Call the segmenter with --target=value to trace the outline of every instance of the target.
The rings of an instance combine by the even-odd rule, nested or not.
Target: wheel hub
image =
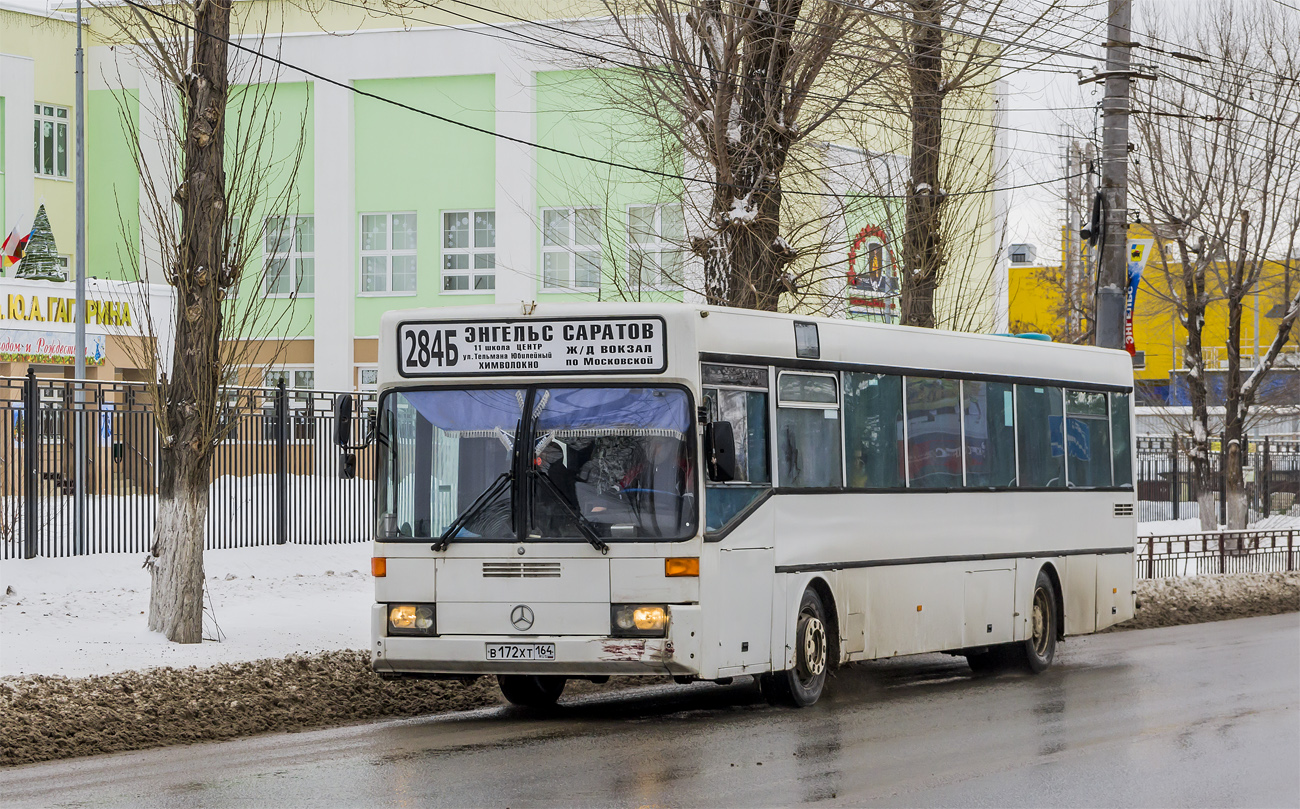
[[[802,626],[800,650],[800,669],[805,678],[810,678],[819,676],[825,671],[827,662],[827,647],[825,627],[823,622],[815,616],[806,616],[802,622]]]

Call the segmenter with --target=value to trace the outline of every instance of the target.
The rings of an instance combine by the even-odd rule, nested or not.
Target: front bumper
[[[578,677],[612,675],[697,675],[699,671],[700,649],[699,607],[695,605],[671,605],[668,637],[661,638],[617,638],[605,636],[477,635],[453,635],[433,637],[385,637],[385,605],[376,604],[372,616],[372,669],[381,674],[544,674]],[[556,659],[552,661],[489,661],[485,659],[487,643],[554,643],[556,648]]]

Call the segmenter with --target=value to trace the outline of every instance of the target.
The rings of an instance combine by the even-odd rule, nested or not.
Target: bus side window
[[[1017,429],[1019,457],[1020,486],[1028,488],[1065,488],[1065,447],[1062,388],[1053,386],[1016,385]]]
[[[961,433],[960,383],[954,379],[919,378],[909,376],[906,381],[909,488],[949,488],[962,486],[963,480]]]
[[[1066,389],[1066,437],[1068,483],[1071,488],[1111,487],[1112,465],[1111,436],[1108,422],[1107,394],[1100,392]]]
[[[993,382],[963,381],[963,399],[966,471],[966,486],[976,488],[1007,488],[1016,486],[1016,469],[1013,388],[1012,384]]]
[[[850,372],[844,374],[844,410],[848,484],[849,488],[900,488],[904,485],[901,449],[903,443],[902,408],[902,377],[895,375]]]
[[[1110,397],[1111,409],[1110,415],[1113,459],[1113,485],[1132,487],[1132,468],[1130,438],[1130,393],[1112,393]]]
[[[710,420],[731,422],[735,442],[737,467],[735,480],[725,483],[709,482],[706,497],[706,531],[716,531],[723,527],[768,489],[771,481],[767,419],[768,395],[766,391],[705,388],[704,403]]]
[[[834,375],[789,372],[780,372],[778,379],[777,441],[778,465],[778,479],[780,487],[803,488],[837,487],[842,485],[841,442],[839,418],[838,380]]]

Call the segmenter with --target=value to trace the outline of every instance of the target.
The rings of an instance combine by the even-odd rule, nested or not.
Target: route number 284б
[[[455,342],[455,329],[447,329],[443,330],[407,329],[404,335],[408,350],[404,364],[409,368],[429,368],[431,364],[441,367],[455,367],[459,358],[459,348]]]

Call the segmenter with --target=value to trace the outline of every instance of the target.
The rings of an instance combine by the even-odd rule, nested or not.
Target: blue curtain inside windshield
[[[592,388],[558,388],[538,391],[540,409],[535,428],[538,432],[597,429],[609,435],[611,429],[624,428],[639,432],[673,433],[679,440],[689,431],[690,421],[684,392],[660,389]]]
[[[501,390],[473,390],[403,391],[402,394],[424,419],[445,432],[468,433],[493,430],[500,427],[512,432],[522,412],[523,391],[513,389]]]

